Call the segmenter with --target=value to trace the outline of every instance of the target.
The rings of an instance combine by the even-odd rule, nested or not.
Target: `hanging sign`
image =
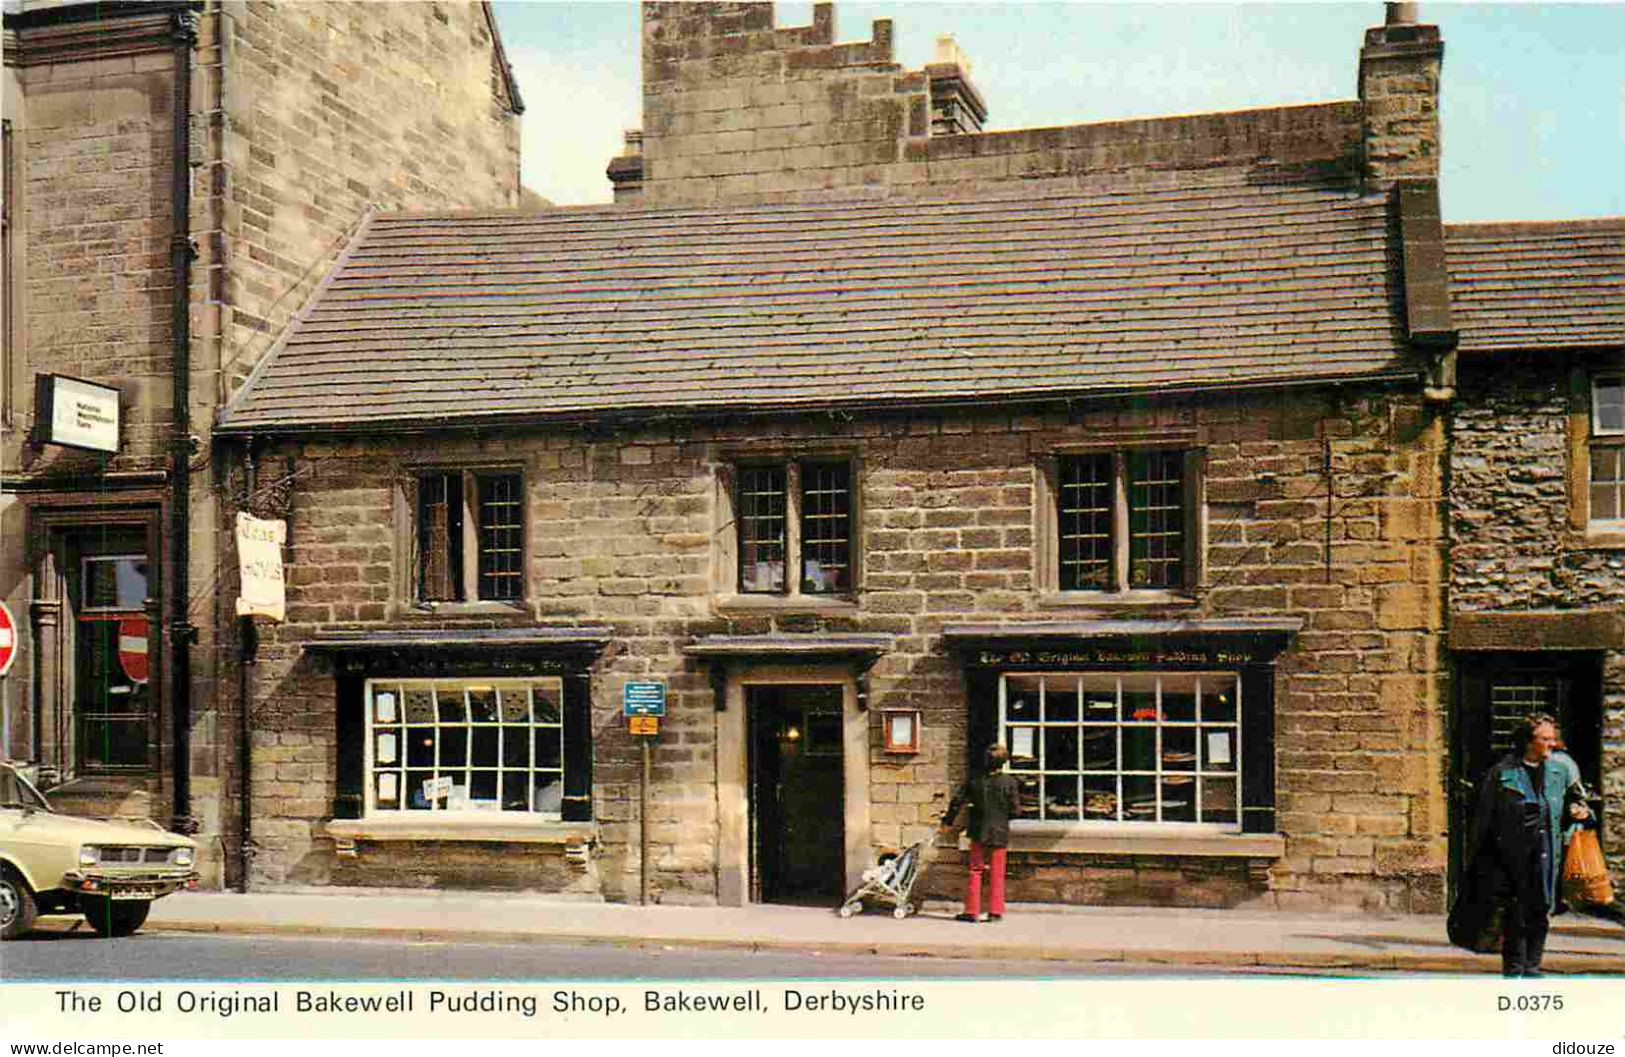
[[[279,520],[263,520],[241,512],[237,514],[235,532],[240,568],[240,594],[235,607],[238,616],[262,617],[279,622],[285,619],[285,592],[282,558],[282,547],[286,539],[286,523]]]
[[[4,602],[0,602],[0,677],[5,676],[15,660],[17,651],[17,638],[16,627],[9,609]]]
[[[36,378],[35,439],[39,442],[113,453],[119,450],[119,389],[61,375],[39,374]]]
[[[123,672],[134,684],[147,684],[150,675],[148,621],[146,617],[127,617],[118,622],[118,659]]]

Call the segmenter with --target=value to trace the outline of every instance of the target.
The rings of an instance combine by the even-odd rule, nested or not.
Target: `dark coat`
[[[955,797],[944,819],[944,824],[951,824],[961,806],[969,805],[966,833],[970,838],[986,847],[1006,847],[1009,841],[1009,820],[1020,812],[1019,790],[1015,778],[1009,774],[1001,771],[974,776],[967,780]]]
[[[1543,772],[1542,788],[1536,791],[1519,754],[1512,754],[1495,763],[1480,785],[1468,848],[1467,864],[1448,923],[1451,942],[1474,950],[1492,949],[1504,913],[1543,917],[1555,906],[1561,853],[1560,825],[1571,793],[1569,769],[1548,760]]]

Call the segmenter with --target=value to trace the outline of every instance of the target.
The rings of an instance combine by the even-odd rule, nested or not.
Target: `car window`
[[[44,811],[50,811],[48,803],[33,787],[10,768],[0,768],[0,807],[17,808],[31,808]]]

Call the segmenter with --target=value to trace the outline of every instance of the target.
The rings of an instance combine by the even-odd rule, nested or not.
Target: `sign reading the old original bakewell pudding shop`
[[[39,442],[80,448],[108,453],[117,453],[119,446],[119,389],[65,376],[42,374],[36,376],[36,438]]]
[[[1252,651],[1243,649],[1205,648],[1136,648],[1103,646],[1059,649],[1037,648],[1026,650],[981,650],[971,654],[971,663],[978,667],[1003,668],[1007,667],[1024,668],[1119,667],[1138,668],[1167,667],[1227,667],[1252,663],[1257,659]]]
[[[240,566],[240,593],[236,608],[238,616],[261,617],[282,622],[285,612],[285,595],[282,558],[282,547],[286,539],[286,525],[284,521],[260,519],[245,513],[237,513],[235,534]]]

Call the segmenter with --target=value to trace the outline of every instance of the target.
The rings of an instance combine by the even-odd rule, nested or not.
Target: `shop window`
[[[1589,459],[1589,523],[1613,530],[1625,528],[1625,376],[1614,375],[1594,378],[1591,388]]]
[[[522,474],[509,472],[438,471],[421,475],[417,482],[415,593],[419,602],[516,601],[524,596],[524,495]]]
[[[737,467],[734,506],[737,529],[738,591],[745,594],[837,595],[853,591],[851,467],[845,461],[795,461],[773,464],[745,464]],[[799,570],[794,578],[786,574],[789,569]]]
[[[1175,824],[1241,830],[1241,681],[1235,673],[1046,673],[1000,676],[998,737],[1011,753],[1011,767],[1021,790],[1024,819],[1072,824]]]
[[[365,691],[365,813],[371,815],[410,812],[470,815],[485,812],[520,814],[544,820],[563,819],[567,772],[571,768],[562,680],[555,677],[519,680],[368,680]]]
[[[1132,590],[1188,590],[1197,580],[1199,457],[1194,453],[1170,448],[1061,455],[1056,461],[1051,486],[1054,494],[1055,544],[1053,586],[1062,591],[1122,592]]]
[[[149,630],[146,605],[149,589],[146,555],[127,553],[87,556],[80,558],[74,641],[74,679],[76,738],[81,766],[88,771],[144,769],[149,763],[149,737],[151,712]]]

